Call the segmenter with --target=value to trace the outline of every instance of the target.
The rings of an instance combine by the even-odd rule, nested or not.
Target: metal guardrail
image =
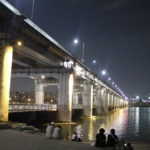
[[[83,109],[83,105],[79,104],[73,104],[72,107],[72,109]]]
[[[12,112],[18,112],[33,111],[47,111],[45,110],[50,111],[57,111],[57,105],[55,104],[50,105],[48,104],[9,104],[9,111]]]

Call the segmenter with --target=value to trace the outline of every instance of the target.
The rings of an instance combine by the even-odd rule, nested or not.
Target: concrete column
[[[73,83],[74,79],[73,78],[73,74],[67,73],[62,73],[60,76],[59,86],[58,91],[58,117],[59,121],[64,122],[71,122],[72,120],[72,103],[73,87]]]
[[[110,107],[111,105],[111,96],[109,92],[107,94],[107,99],[108,107],[108,111],[112,110],[111,109]]]
[[[96,93],[96,110],[97,114],[98,114],[102,113],[103,109],[103,105],[102,101],[103,97],[103,89],[99,86],[97,86]]]
[[[44,87],[42,82],[36,82],[35,89],[35,103],[38,104],[44,104]]]
[[[104,104],[104,112],[107,112],[108,110],[108,100],[109,96],[107,90],[105,89],[103,98]]]
[[[12,65],[13,51],[13,47],[11,46],[6,46],[1,49],[0,50],[0,121],[8,121],[8,115],[9,99],[10,88],[11,74]]]
[[[114,99],[114,104],[115,110],[118,106],[117,105],[117,96],[115,94]]]
[[[111,96],[108,90],[107,95],[107,101],[108,105],[107,103],[108,107],[108,111],[110,111],[110,105],[111,101],[110,103]]]
[[[109,93],[109,104],[108,102],[109,106],[109,109],[110,111],[113,110],[113,97],[112,93]]]
[[[114,94],[112,94],[112,109],[114,110],[115,109],[114,104]]]
[[[73,104],[77,105],[78,103],[79,105],[78,100],[78,92],[75,88],[73,91]]]
[[[117,95],[116,97],[116,105],[118,109],[119,107],[119,100]]]
[[[91,81],[87,81],[85,84],[83,94],[83,112],[84,114],[83,115],[87,117],[91,117],[92,116],[92,112],[93,100],[93,83]]]

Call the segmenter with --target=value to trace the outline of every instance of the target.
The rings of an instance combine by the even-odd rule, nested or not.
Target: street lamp
[[[111,78],[109,76],[108,81],[111,81]]]
[[[95,60],[93,60],[92,63],[95,64],[98,62]]]
[[[106,76],[107,73],[106,70],[102,70],[101,73],[103,76]]]
[[[85,45],[84,41],[82,44],[82,57],[81,61],[84,62],[85,61],[84,58]],[[74,39],[73,43],[76,44],[80,43],[79,42],[79,40],[78,39]]]
[[[74,44],[78,44],[79,42],[79,40],[78,39],[74,39],[73,43],[74,41]]]
[[[31,16],[31,20],[33,20],[34,11],[35,1],[36,0],[32,0],[32,5]]]

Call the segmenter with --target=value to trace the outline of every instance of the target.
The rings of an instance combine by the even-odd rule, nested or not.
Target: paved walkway
[[[0,150],[102,150],[102,149],[94,147],[91,147],[90,144],[82,143],[78,143],[69,141],[61,140],[54,140],[46,139],[45,136],[28,133],[26,133],[9,129],[5,130],[0,130]],[[135,144],[134,146],[134,150],[150,150],[150,145],[146,144]],[[104,149],[107,150],[107,148]]]

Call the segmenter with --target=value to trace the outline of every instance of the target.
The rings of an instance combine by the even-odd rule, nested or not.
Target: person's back
[[[100,147],[105,147],[106,145],[106,137],[104,133],[105,131],[102,127],[99,131],[99,132],[96,136],[96,141],[95,146]]]
[[[115,145],[119,142],[118,137],[115,133],[115,130],[114,129],[111,129],[110,133],[111,132],[108,136],[107,141],[107,146],[114,147],[115,147]]]
[[[61,128],[62,127],[58,126],[54,128],[54,131],[52,137],[54,139],[62,139],[63,138],[61,130]]]
[[[46,137],[48,138],[52,138],[52,136],[54,129],[54,125],[50,124],[51,125],[47,126],[46,131]]]
[[[72,135],[72,141],[77,141],[77,133],[75,131]]]

